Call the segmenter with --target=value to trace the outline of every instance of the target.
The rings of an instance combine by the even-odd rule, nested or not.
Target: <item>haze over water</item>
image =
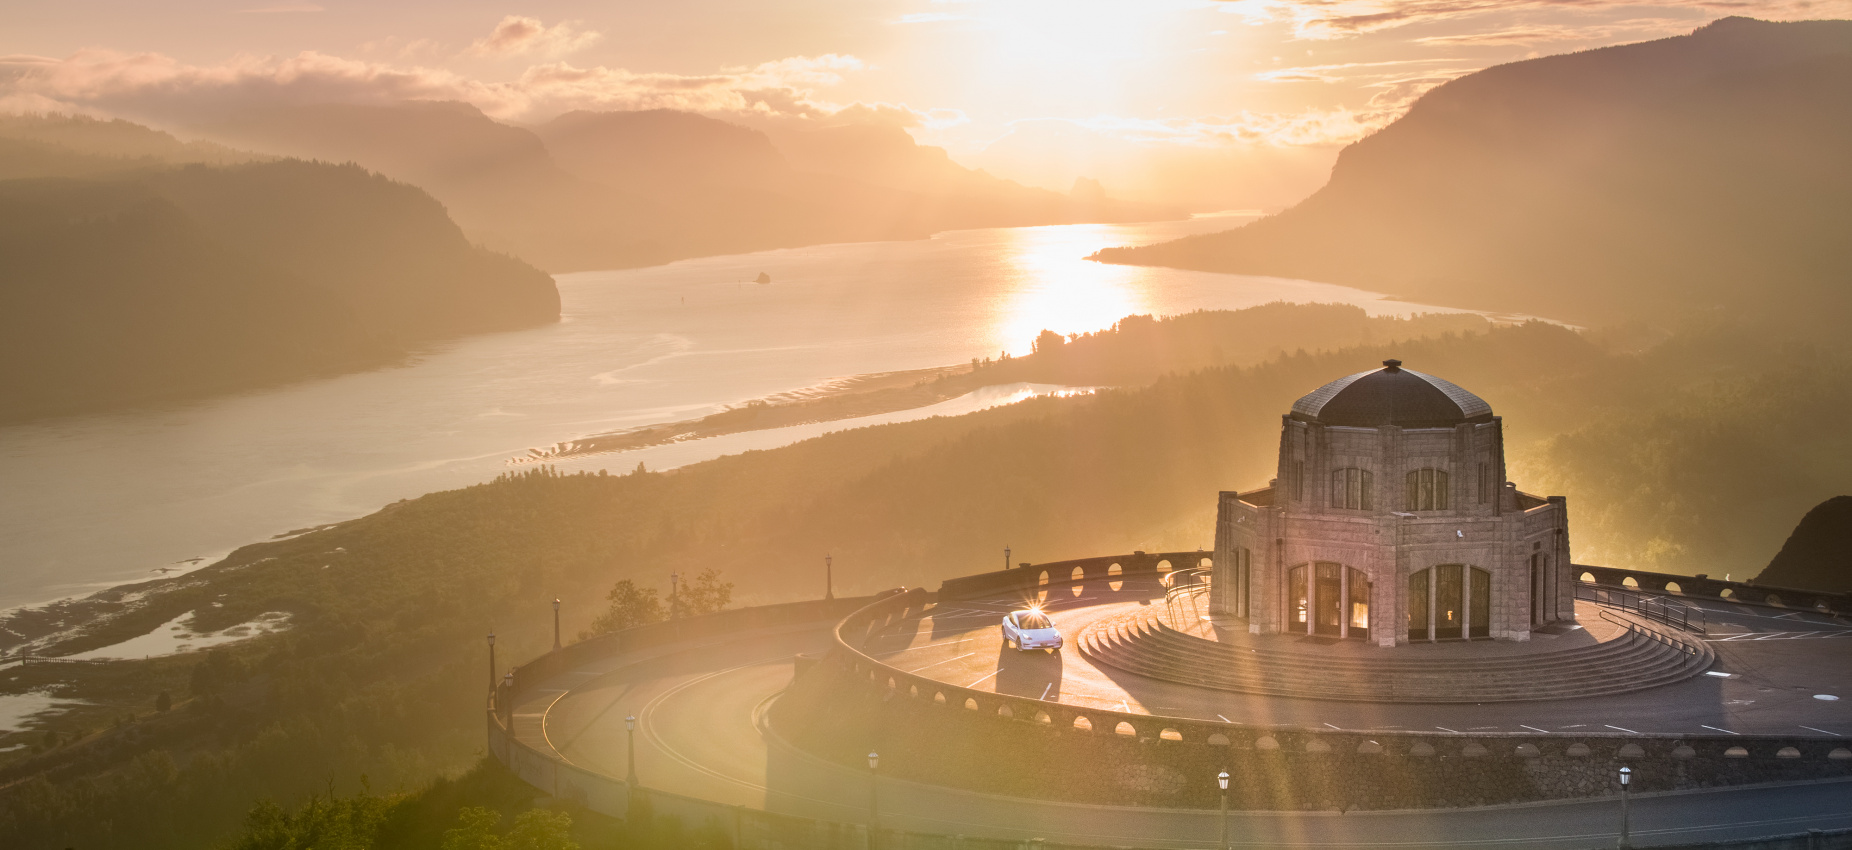
[[[1184,222],[956,231],[921,241],[831,245],[692,260],[654,268],[561,275],[562,322],[543,328],[475,337],[429,352],[413,364],[184,405],[0,428],[0,608],[36,603],[157,576],[152,570],[194,557],[209,558],[286,531],[360,516],[396,500],[492,479],[529,449],[599,433],[702,416],[748,400],[820,385],[857,374],[930,367],[1026,351],[1042,328],[1068,333],[1103,329],[1127,314],[1242,308],[1274,301],[1351,303],[1378,315],[1438,311],[1346,287],[1293,280],[1092,264],[1079,259],[1103,246],[1142,243],[1231,227],[1240,219],[1202,218]],[[719,438],[574,461],[571,469],[660,469],[860,424],[966,411],[1027,396],[1020,387],[901,414]],[[762,270],[774,278],[770,286],[749,283]]]

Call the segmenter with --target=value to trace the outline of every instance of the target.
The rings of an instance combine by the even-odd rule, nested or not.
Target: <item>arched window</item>
[[[1412,511],[1447,510],[1449,506],[1449,477],[1446,471],[1429,468],[1408,471],[1406,485],[1405,510]]]
[[[1373,510],[1373,476],[1369,470],[1356,468],[1333,469],[1330,498],[1330,507],[1353,510]]]

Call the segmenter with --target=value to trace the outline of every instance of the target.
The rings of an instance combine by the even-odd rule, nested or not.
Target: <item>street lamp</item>
[[[494,650],[496,637],[492,630],[487,636],[487,641],[489,652],[489,683],[492,692],[495,688],[497,679],[496,673],[497,667],[495,661],[495,655]]]
[[[561,648],[560,629],[560,617],[561,599],[555,598],[552,603],[554,618],[554,636],[553,647],[556,651]]]
[[[627,753],[628,769],[626,782],[633,790],[637,785],[637,778],[635,762],[634,734],[636,727],[636,718],[634,714],[630,714],[624,719],[627,732]]]
[[[1011,568],[1011,548],[1006,545],[1004,552],[1004,566],[1006,571]]]
[[[1230,775],[1225,769],[1218,774],[1217,779],[1220,790],[1220,847],[1224,850],[1228,850],[1229,846],[1228,811],[1228,791]]]
[[[870,815],[868,829],[868,850],[875,850],[876,846],[878,827],[878,770],[879,758],[878,753],[871,751],[867,757],[870,773]]]
[[[825,559],[826,563],[826,600],[833,600],[833,561],[832,556],[826,555]]]
[[[1621,828],[1619,837],[1618,846],[1622,850],[1630,847],[1629,830],[1629,804],[1631,772],[1630,767],[1622,766],[1619,770],[1619,780],[1621,787]]]
[[[679,619],[679,598],[678,594],[679,582],[679,573],[672,572],[671,577],[670,611],[671,619]]]

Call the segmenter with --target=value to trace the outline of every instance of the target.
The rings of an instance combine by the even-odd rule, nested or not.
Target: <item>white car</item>
[[[1048,649],[1059,650],[1063,645],[1063,638],[1047,615],[1038,610],[1029,609],[1012,612],[1002,619],[1002,634],[1004,645],[1014,644],[1019,651],[1035,649]]]

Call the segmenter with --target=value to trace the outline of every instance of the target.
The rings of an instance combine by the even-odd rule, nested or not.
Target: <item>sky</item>
[[[588,2],[269,0],[0,0],[0,111],[76,111],[178,128],[199,111],[257,101],[390,102],[409,99],[461,100],[509,123],[539,122],[573,109],[680,108],[735,119],[900,122],[920,143],[942,146],[961,164],[1064,192],[1077,177],[1097,178],[1113,196],[1174,202],[1200,209],[1278,209],[1321,185],[1340,147],[1397,118],[1427,88],[1476,69],[1525,58],[1682,34],[1726,14],[1781,20],[1852,16],[1852,0],[1126,0],[707,0]]]

